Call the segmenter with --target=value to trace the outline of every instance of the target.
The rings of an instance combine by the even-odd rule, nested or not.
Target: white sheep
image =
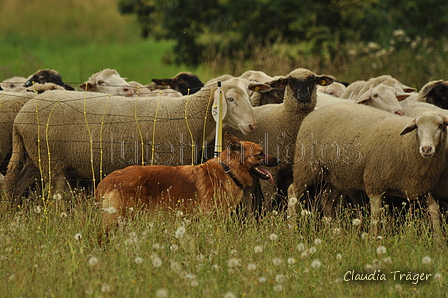
[[[179,97],[183,97],[182,93],[170,88],[157,89],[151,90],[140,83],[135,81],[131,81],[129,82],[128,82],[134,89],[135,94],[139,96],[146,97],[164,96]]]
[[[320,92],[339,98],[344,93],[347,88],[343,83],[337,82],[336,81],[331,84],[327,86],[319,86],[317,90],[319,92]]]
[[[3,80],[0,84],[0,90],[7,91],[14,91],[22,90],[27,79],[23,77],[17,76],[13,76],[13,77]]]
[[[246,136],[242,136],[238,131],[228,130],[231,134],[262,145],[266,153],[270,153],[278,157],[281,161],[280,165],[271,171],[274,179],[275,185],[261,181],[264,196],[267,198],[267,209],[271,208],[270,203],[273,198],[283,201],[281,198],[276,198],[277,188],[286,196],[287,181],[290,177],[292,154],[297,134],[303,118],[315,109],[317,98],[317,86],[333,83],[333,79],[327,76],[318,75],[307,69],[299,68],[292,71],[282,80],[286,85],[283,104],[270,104],[257,107],[253,107],[257,124],[257,130],[253,134]]]
[[[432,113],[422,115],[415,118],[395,115],[366,106],[349,104],[322,107],[305,118],[297,136],[293,170],[294,181],[288,190],[289,198],[297,198],[302,195],[308,186],[319,180],[319,175],[324,173],[324,178],[339,191],[365,190],[370,199],[372,224],[379,220],[382,195],[388,191],[396,191],[404,193],[412,200],[431,192],[437,184],[444,169],[447,152],[446,147],[446,125],[448,125],[448,117]],[[294,216],[295,210],[292,203],[288,212],[290,216]]]
[[[29,92],[12,92],[0,91],[0,114],[2,117],[0,123],[0,132],[1,136],[0,149],[0,173],[5,174],[12,150],[12,139],[13,123],[16,116],[19,111],[25,103],[38,94],[44,91],[57,90],[64,90],[64,88],[53,83],[46,83],[42,84],[36,83],[29,87],[24,87],[26,91],[31,91]]]
[[[4,184],[6,193],[17,204],[25,190],[32,185],[35,179],[51,182],[55,191],[67,191],[65,180],[79,180],[98,181],[106,174],[130,164],[190,164],[195,161],[203,140],[209,141],[214,138],[216,105],[219,96],[216,85],[214,89],[206,88],[194,94],[180,98],[167,97],[145,98],[129,98],[118,96],[99,95],[94,93],[54,91],[49,94],[44,93],[27,102],[15,119],[13,134],[13,151]],[[240,130],[245,134],[253,133],[256,126],[252,109],[247,92],[247,88],[257,88],[258,84],[237,78],[222,82],[223,114],[223,126],[229,125]]]
[[[394,88],[389,86],[380,84],[374,87],[368,89],[363,93],[358,96],[353,100],[349,99],[338,98],[319,92],[317,94],[317,104],[316,109],[320,108],[327,105],[342,103],[351,103],[361,104],[374,107],[388,112],[393,113],[400,115],[404,115],[403,108],[399,102],[404,100],[411,95],[408,93],[397,92]]]
[[[88,80],[82,84],[79,85],[79,88],[84,91],[99,92],[111,95],[118,95],[130,97],[134,96],[134,90],[130,84],[126,82],[126,78],[122,78],[118,72],[114,69],[106,68],[99,72],[92,74]]]

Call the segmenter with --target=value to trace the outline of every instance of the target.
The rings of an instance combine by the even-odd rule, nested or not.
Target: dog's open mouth
[[[270,180],[273,185],[274,183],[273,177],[272,175],[269,171],[264,168],[260,166],[256,165],[251,168],[251,172],[255,175],[261,179],[266,180]]]

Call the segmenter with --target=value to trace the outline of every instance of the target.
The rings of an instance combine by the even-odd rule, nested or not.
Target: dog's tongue
[[[272,174],[267,170],[265,168],[258,166],[260,167],[257,167],[260,173],[261,173],[268,176],[269,178],[269,179],[274,186],[274,182]]]

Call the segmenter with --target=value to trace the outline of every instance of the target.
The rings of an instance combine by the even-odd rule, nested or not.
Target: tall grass
[[[322,221],[314,213],[303,212],[299,217],[298,225],[294,230],[288,227],[282,215],[270,214],[258,222],[249,218],[244,223],[233,217],[204,214],[189,216],[174,212],[155,212],[137,215],[135,220],[122,226],[113,233],[108,244],[99,245],[95,239],[99,229],[99,209],[90,201],[76,206],[69,212],[52,204],[47,206],[31,205],[27,212],[3,213],[0,223],[0,271],[1,297],[256,297],[445,297],[448,289],[446,278],[448,262],[444,256],[446,248],[434,244],[426,218],[418,216],[404,224],[386,228],[381,237],[375,238],[363,231],[362,225],[354,225],[350,213],[344,214],[337,221]],[[354,269],[354,274],[370,274],[378,280],[383,273],[387,281],[354,281],[350,272]],[[431,274],[427,280],[405,280],[422,273]]]

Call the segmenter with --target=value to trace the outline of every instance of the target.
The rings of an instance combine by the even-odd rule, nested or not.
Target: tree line
[[[280,41],[286,44],[306,44],[306,49],[315,55],[331,55],[345,49],[342,45],[349,43],[365,43],[374,42],[380,45],[388,44],[393,31],[403,30],[408,38],[429,38],[436,42],[448,33],[448,2],[436,0],[318,0],[187,0],[120,0],[118,6],[120,13],[135,15],[141,29],[141,36],[145,38],[166,39],[174,40],[173,62],[195,67],[204,61],[206,54],[211,52],[218,53],[223,57],[231,57],[242,49],[248,49],[246,53],[248,60],[253,53],[249,50],[251,44],[268,45]]]

